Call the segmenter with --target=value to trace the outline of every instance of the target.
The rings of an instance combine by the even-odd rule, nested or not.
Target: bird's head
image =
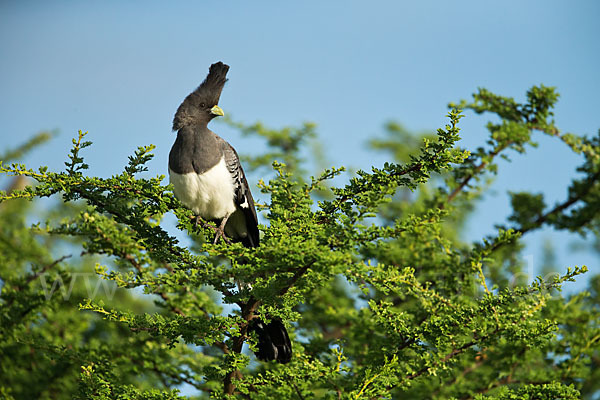
[[[173,122],[173,130],[176,131],[187,125],[204,125],[217,116],[224,116],[222,109],[218,105],[219,99],[223,88],[227,80],[226,75],[230,67],[222,62],[218,62],[211,65],[207,77],[195,91],[188,95],[179,107],[175,115]]]

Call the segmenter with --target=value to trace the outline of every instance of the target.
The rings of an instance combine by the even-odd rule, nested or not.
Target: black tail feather
[[[261,320],[257,318],[250,323],[250,330],[256,332],[258,339],[258,350],[255,354],[259,360],[268,361],[274,360],[283,364],[287,363],[291,360],[292,352],[291,342],[286,329],[281,320],[277,319],[273,319],[268,325]]]

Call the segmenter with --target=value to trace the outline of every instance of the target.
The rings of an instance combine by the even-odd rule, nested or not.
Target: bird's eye
[[[200,107],[204,108],[205,107],[205,103],[201,103],[200,106]]]

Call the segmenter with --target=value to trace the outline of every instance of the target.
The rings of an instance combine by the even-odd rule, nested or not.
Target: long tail
[[[292,352],[292,346],[286,329],[281,320],[277,319],[273,319],[268,325],[261,320],[257,318],[252,321],[250,326],[250,330],[256,332],[258,339],[258,350],[255,354],[259,360],[268,361],[274,360],[283,364],[287,363],[291,360]]]

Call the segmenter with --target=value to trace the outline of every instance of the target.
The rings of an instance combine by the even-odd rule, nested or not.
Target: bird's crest
[[[175,115],[173,122],[173,130],[180,130],[186,123],[201,119],[205,111],[201,105],[209,108],[218,104],[219,99],[223,88],[227,80],[226,76],[229,69],[229,66],[220,61],[210,66],[208,75],[205,79],[195,91],[188,95],[179,107]],[[206,122],[211,119],[209,116]]]

